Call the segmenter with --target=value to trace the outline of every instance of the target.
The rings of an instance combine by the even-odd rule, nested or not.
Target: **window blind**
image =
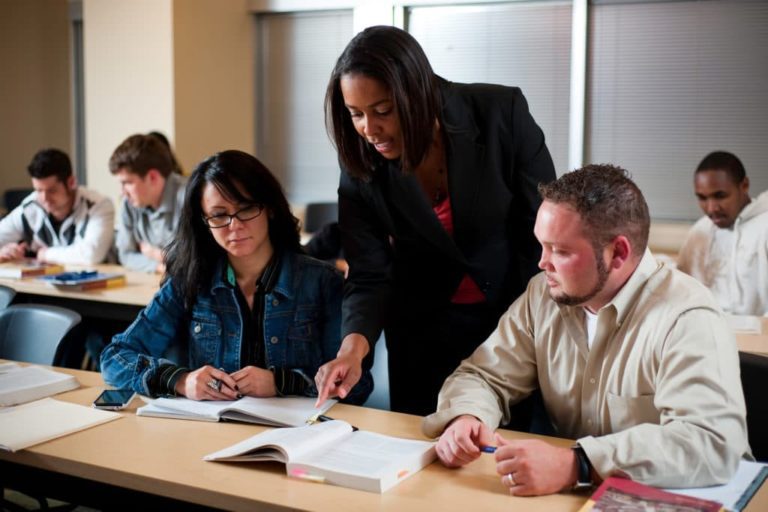
[[[619,164],[630,171],[647,198],[653,219],[692,220],[701,216],[692,188],[693,172],[705,155],[714,150],[731,151],[741,159],[750,179],[752,196],[768,188],[768,100],[768,2],[742,0],[705,0],[631,3],[601,2],[590,7],[585,160],[596,163],[608,162]]]
[[[527,98],[532,115],[543,131],[558,174],[567,171],[568,151],[571,24],[571,2],[522,2],[518,2],[409,8],[406,12],[406,28],[422,45],[436,73],[449,80],[459,82],[486,82],[520,87]]]
[[[257,15],[257,144],[257,157],[274,172],[285,188],[289,201],[293,203],[336,201],[339,173],[336,153],[325,131],[323,106],[326,87],[335,62],[352,36],[352,10]]]

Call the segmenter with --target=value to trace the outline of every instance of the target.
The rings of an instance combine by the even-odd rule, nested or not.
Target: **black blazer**
[[[554,167],[541,130],[530,115],[526,101],[520,89],[488,84],[459,84],[441,80],[442,113],[440,121],[447,140],[448,185],[453,214],[454,236],[449,236],[438,220],[414,176],[400,172],[398,162],[382,161],[369,180],[353,178],[342,170],[339,189],[339,215],[343,249],[350,266],[343,304],[342,336],[355,332],[363,334],[373,344],[395,308],[399,322],[405,315],[416,321],[431,309],[446,307],[463,276],[468,272],[485,294],[489,304],[501,313],[524,289],[529,279],[536,273],[540,247],[532,232],[540,200],[536,185],[556,179]]]

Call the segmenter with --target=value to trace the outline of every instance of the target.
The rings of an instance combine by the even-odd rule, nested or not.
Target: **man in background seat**
[[[174,172],[174,160],[168,148],[156,136],[137,134],[129,137],[116,148],[109,161],[110,172],[118,178],[124,197],[116,244],[120,263],[130,269],[148,272],[164,273],[163,248],[172,240],[178,225],[185,192],[186,178]]]
[[[112,245],[114,234],[114,207],[110,199],[96,192],[77,185],[68,155],[59,149],[45,149],[36,153],[28,167],[34,191],[22,200],[21,204],[0,221],[0,262],[17,260],[27,257],[35,257],[42,262],[90,265],[102,262],[107,256]]]
[[[696,222],[690,231],[678,256],[678,268],[699,280],[712,291],[720,305],[727,312],[746,315],[763,315],[768,313],[768,191],[753,199],[749,196],[749,181],[742,163],[735,155],[721,150],[706,155],[694,173],[694,188],[700,207],[705,215]]]

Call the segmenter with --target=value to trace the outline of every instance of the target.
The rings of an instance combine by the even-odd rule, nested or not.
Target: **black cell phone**
[[[119,410],[125,408],[132,400],[135,394],[134,390],[128,389],[116,389],[112,390],[104,390],[93,403],[93,407],[100,409],[115,410]]]

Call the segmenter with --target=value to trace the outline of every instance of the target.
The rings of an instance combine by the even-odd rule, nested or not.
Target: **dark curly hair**
[[[591,240],[596,252],[620,234],[628,238],[636,255],[642,256],[647,246],[650,224],[650,217],[647,204],[641,191],[631,179],[628,172],[623,168],[608,164],[593,164],[565,174],[553,182],[540,184],[538,188],[543,200],[555,203],[565,203],[576,211],[585,223],[585,233]]]

